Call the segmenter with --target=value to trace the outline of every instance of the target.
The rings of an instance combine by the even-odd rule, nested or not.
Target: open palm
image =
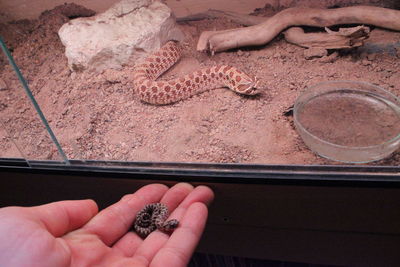
[[[42,267],[51,266],[140,266],[186,266],[203,232],[207,216],[207,204],[213,200],[213,192],[207,187],[201,186],[194,188],[190,184],[180,183],[169,189],[165,185],[154,184],[143,187],[133,194],[124,196],[120,201],[99,212],[96,203],[91,200],[61,201],[35,207],[9,207],[0,209],[0,266],[38,266]],[[153,232],[144,240],[130,230],[133,221],[137,212],[147,204],[156,202],[164,203],[172,212],[170,217],[180,220],[180,226],[170,235],[157,231]]]

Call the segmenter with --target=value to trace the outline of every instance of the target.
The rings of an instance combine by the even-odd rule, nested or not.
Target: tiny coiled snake
[[[150,204],[147,204],[142,210],[137,213],[135,221],[133,227],[137,234],[144,238],[148,236],[152,232],[158,229],[164,232],[168,232],[178,227],[179,221],[175,219],[173,219],[166,221],[169,215],[169,212],[167,206],[161,203],[154,203]]]

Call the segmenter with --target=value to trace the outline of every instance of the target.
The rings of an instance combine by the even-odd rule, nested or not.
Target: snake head
[[[248,75],[243,73],[240,73],[233,79],[237,82],[234,86],[237,93],[248,95],[255,95],[260,93],[259,84],[259,80],[257,77]]]
[[[179,223],[179,221],[175,219],[171,219],[171,220],[164,222],[164,223],[162,227],[164,231],[170,231],[178,227]]]

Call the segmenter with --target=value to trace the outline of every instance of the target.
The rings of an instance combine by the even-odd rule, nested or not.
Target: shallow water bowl
[[[305,91],[296,101],[294,108],[294,122],[297,130],[306,145],[314,152],[326,158],[347,163],[364,163],[379,160],[388,156],[400,147],[400,99],[389,92],[375,85],[363,82],[347,81],[332,81],[318,84]]]

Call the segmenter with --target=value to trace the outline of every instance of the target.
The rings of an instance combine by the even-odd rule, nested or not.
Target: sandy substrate
[[[6,41],[29,84],[34,95],[67,156],[72,159],[84,159],[138,161],[210,162],[280,164],[336,164],[314,154],[305,146],[293,126],[291,109],[298,95],[308,87],[323,81],[338,80],[349,80],[364,81],[376,84],[400,96],[400,33],[374,28],[365,47],[342,52],[329,57],[307,60],[304,56],[304,49],[287,43],[280,36],[266,46],[219,53],[212,57],[195,51],[198,35],[204,30],[238,27],[234,23],[220,19],[185,23],[180,26],[187,36],[183,58],[174,68],[164,75],[163,79],[173,76],[178,76],[201,67],[219,64],[229,64],[260,78],[263,95],[256,97],[243,97],[223,88],[210,91],[169,106],[153,106],[140,102],[133,92],[132,74],[135,61],[118,70],[108,70],[101,73],[72,73],[68,68],[63,46],[56,33],[62,24],[68,21],[65,10],[68,5],[46,13],[35,21],[21,21],[0,26],[0,33]],[[52,144],[39,119],[25,95],[15,74],[2,54],[0,58],[0,76],[6,88],[0,89],[0,120],[3,125],[0,134],[0,157],[25,157],[29,159],[60,159],[56,149]],[[393,155],[373,165],[400,165],[400,150]],[[19,149],[13,144],[14,139]]]

